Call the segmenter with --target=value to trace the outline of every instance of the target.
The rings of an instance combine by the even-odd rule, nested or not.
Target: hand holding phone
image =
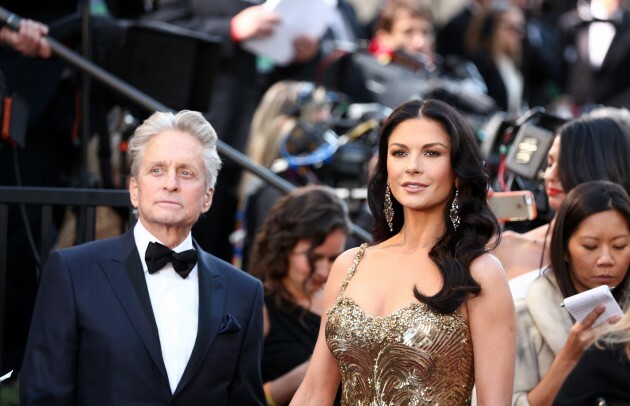
[[[534,196],[531,191],[527,190],[523,191],[493,192],[488,198],[488,202],[491,209],[494,213],[498,220],[503,222],[516,221],[532,220],[537,217],[537,213]]]

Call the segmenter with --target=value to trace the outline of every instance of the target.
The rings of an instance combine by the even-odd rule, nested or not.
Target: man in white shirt
[[[52,253],[43,273],[29,336],[20,385],[22,405],[229,405],[264,405],[260,365],[262,338],[262,286],[259,281],[204,251],[192,240],[191,229],[199,217],[210,208],[216,179],[221,162],[216,151],[216,133],[199,112],[183,111],[177,114],[157,112],[138,127],[129,145],[131,165],[130,197],[139,219],[135,227],[122,236]]]
[[[630,77],[627,73],[630,67],[630,11],[618,0],[592,0],[588,2],[578,2],[575,9],[562,15],[558,22],[562,40],[562,59],[565,81],[565,91],[570,97],[572,102],[580,106],[598,104],[617,107],[627,106],[630,102]]]

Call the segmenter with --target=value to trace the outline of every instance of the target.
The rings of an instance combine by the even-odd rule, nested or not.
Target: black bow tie
[[[159,243],[154,242],[150,242],[145,253],[145,260],[148,268],[148,272],[152,274],[163,268],[167,263],[171,262],[176,272],[183,278],[187,277],[197,262],[198,258],[198,254],[196,250],[192,249],[184,251],[178,253]]]

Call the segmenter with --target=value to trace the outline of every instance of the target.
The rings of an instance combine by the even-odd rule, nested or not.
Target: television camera
[[[566,120],[548,112],[543,107],[534,107],[516,119],[510,119],[506,113],[498,112],[491,116],[478,132],[481,144],[481,151],[492,180],[492,188],[496,191],[531,191],[534,196],[537,209],[539,215],[535,222],[523,222],[509,227],[522,231],[532,228],[535,224],[548,221],[553,215],[548,206],[546,193],[544,185],[544,174],[547,164],[547,154],[552,144],[558,129]]]
[[[279,157],[271,166],[271,170],[280,174],[290,169],[294,170],[308,168],[309,181],[316,183],[323,183],[336,189],[339,196],[347,201],[351,212],[357,211],[361,202],[366,198],[366,188],[370,160],[374,154],[377,143],[378,131],[382,122],[390,113],[392,109],[377,103],[348,103],[342,95],[329,92],[335,100],[330,118],[324,122],[312,123],[299,117],[295,126],[280,138]]]
[[[485,85],[474,65],[458,58],[450,58],[443,60],[439,57],[415,56],[397,50],[388,63],[383,63],[360,47],[339,47],[330,52],[318,69],[319,81],[329,92],[333,106],[331,118],[327,122],[314,125],[303,120],[291,131],[283,137],[280,148],[281,157],[271,168],[277,172],[306,165],[314,172],[319,181],[336,188],[341,196],[346,198],[352,210],[358,206],[354,200],[365,200],[370,158],[374,155],[380,125],[394,108],[406,101],[416,98],[436,97],[451,103],[465,114],[475,128],[495,110],[495,103],[486,93]]]

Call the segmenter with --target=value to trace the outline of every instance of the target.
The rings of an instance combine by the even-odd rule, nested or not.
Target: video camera
[[[358,103],[378,103],[393,109],[407,100],[429,97],[437,97],[448,101],[466,114],[487,115],[495,110],[494,100],[487,95],[485,85],[474,65],[460,58],[448,58],[444,60],[436,55],[430,64],[423,56],[410,55],[400,51],[395,51],[390,62],[384,63],[361,47],[352,49],[337,49],[330,53],[325,62],[319,69],[321,83],[329,89],[343,93]]]
[[[322,123],[312,123],[299,117],[295,126],[281,137],[279,148],[280,158],[273,163],[271,170],[279,174],[287,170],[307,167],[309,172],[316,177],[316,181],[332,187],[347,201],[350,211],[354,212],[358,207],[358,202],[366,198],[366,187],[369,162],[373,155],[377,144],[378,130],[384,119],[391,113],[391,109],[378,103],[348,103],[338,100],[330,119]]]
[[[492,188],[496,191],[532,191],[539,216],[538,221],[547,221],[550,214],[545,189],[543,185],[543,177],[546,166],[546,159],[558,129],[566,120],[547,112],[541,107],[535,107],[516,119],[511,120],[506,113],[499,112],[492,116],[478,132],[478,136],[481,140],[481,151],[492,179]],[[529,228],[528,224],[522,224],[511,228],[525,227],[521,231],[525,231]]]
[[[530,110],[515,120],[510,120],[506,113],[500,112],[492,116],[478,132],[481,139],[481,151],[489,167],[498,167],[504,164],[506,170],[529,180],[536,180],[540,178],[540,172],[546,167],[546,157],[558,129],[566,120],[555,115],[548,113],[541,107],[537,107]]]

